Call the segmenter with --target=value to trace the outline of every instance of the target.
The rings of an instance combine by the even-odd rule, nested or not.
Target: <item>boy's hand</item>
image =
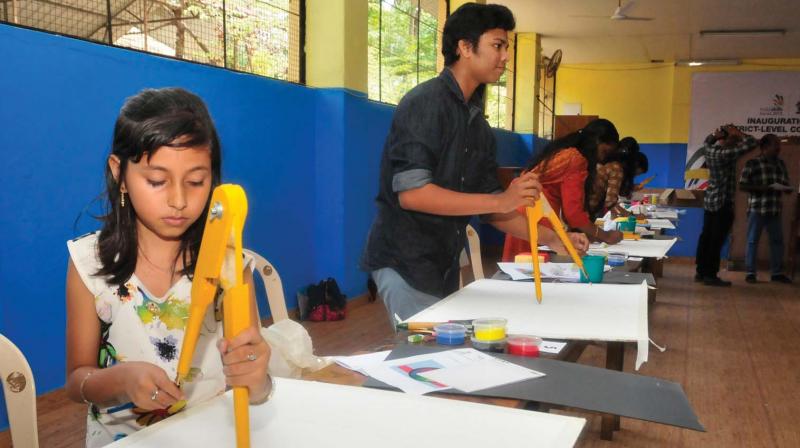
[[[128,398],[136,407],[147,410],[163,409],[168,408],[180,400],[186,399],[183,393],[178,387],[167,375],[163,369],[153,364],[146,362],[136,362],[132,361],[118,364],[118,368],[123,371],[124,390]]]
[[[258,401],[269,393],[270,383],[267,370],[271,351],[270,347],[263,338],[259,330],[255,327],[250,327],[228,341],[223,339],[218,344],[218,348],[222,356],[222,361],[224,366],[223,371],[226,377],[226,383],[230,386],[245,386],[249,389],[251,402]]]
[[[535,202],[539,197],[542,187],[538,180],[538,176],[531,172],[525,172],[513,180],[506,191],[498,195],[500,202],[497,212],[502,213],[507,213],[523,206],[533,206]]]

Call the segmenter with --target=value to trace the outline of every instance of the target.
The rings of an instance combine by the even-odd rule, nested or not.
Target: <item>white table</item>
[[[549,283],[542,283],[543,302],[539,304],[535,298],[534,283],[487,279],[482,279],[474,282],[408,319],[409,322],[439,322],[451,320],[465,320],[489,317],[502,317],[508,319],[507,334],[533,335],[545,338],[637,343],[636,370],[647,360],[649,349],[647,287],[645,282],[640,285]]]
[[[275,394],[268,403],[250,407],[251,443],[252,447],[343,448],[378,446],[384,448],[435,447],[484,448],[492,446],[520,446],[573,447],[585,423],[585,419],[434,397],[408,395],[396,392],[307,381],[276,378]],[[109,445],[110,448],[127,447],[235,447],[235,432],[233,424],[232,396],[230,392],[185,411]]]

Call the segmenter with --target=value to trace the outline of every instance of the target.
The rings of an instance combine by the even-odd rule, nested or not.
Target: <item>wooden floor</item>
[[[668,379],[682,384],[707,433],[702,433],[624,418],[613,442],[600,441],[600,419],[597,415],[559,410],[554,412],[585,417],[589,421],[578,447],[799,447],[800,441],[800,286],[770,283],[746,284],[741,273],[723,273],[723,277],[734,280],[734,288],[711,288],[692,282],[693,266],[688,260],[671,260],[665,266],[664,277],[658,280],[658,299],[650,313],[650,335],[657,344],[668,346],[663,354],[651,346],[649,361],[641,369],[640,374]],[[306,323],[318,354],[346,354],[378,347],[390,340],[392,334],[384,308],[380,302],[370,304],[361,300],[351,306],[347,319],[339,323]],[[85,425],[85,407],[66,400],[62,390],[39,397],[38,408],[41,447],[83,447]],[[604,366],[604,348],[591,345],[580,359],[581,363]],[[626,371],[633,372],[634,346],[626,352]],[[10,446],[10,436],[0,432],[0,447]]]

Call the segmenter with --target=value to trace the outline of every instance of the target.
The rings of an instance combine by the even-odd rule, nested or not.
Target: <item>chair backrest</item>
[[[284,292],[281,279],[277,271],[272,264],[259,254],[249,249],[244,249],[245,253],[253,257],[256,263],[256,268],[255,272],[259,274],[263,282],[273,321],[276,322],[289,318],[286,306]]]
[[[474,279],[476,280],[485,278],[482,261],[479,236],[476,230],[470,225],[466,226],[467,245],[469,249],[469,259],[473,274]],[[463,276],[460,277],[460,286],[464,287]]]
[[[12,445],[16,447],[38,447],[38,440],[35,383],[31,369],[23,353],[6,337],[0,334],[0,375],[3,385],[3,389],[10,426]]]

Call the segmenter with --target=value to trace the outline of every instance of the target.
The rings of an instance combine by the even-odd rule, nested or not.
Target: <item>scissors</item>
[[[230,339],[249,327],[251,323],[249,288],[243,278],[242,233],[248,206],[244,190],[239,185],[225,184],[215,188],[212,194],[208,215],[193,278],[188,320],[178,365],[176,382],[179,386],[189,378],[191,363],[205,313],[221,288],[223,296],[223,316],[224,338]],[[250,444],[249,415],[249,392],[246,386],[233,386],[236,444],[237,448],[248,448]]]
[[[529,238],[531,246],[532,260],[534,276],[536,297],[539,304],[542,300],[541,276],[538,253],[538,223],[543,219],[549,220],[554,230],[576,265],[580,268],[586,278],[589,278],[582,261],[567,235],[562,222],[550,205],[545,196],[542,193],[534,205],[526,208],[526,215],[528,219],[529,233]]]

